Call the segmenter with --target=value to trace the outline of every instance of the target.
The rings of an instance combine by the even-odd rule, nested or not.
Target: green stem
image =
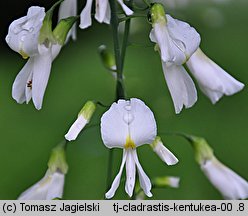
[[[128,44],[128,40],[130,29],[131,19],[128,19],[125,23],[124,35],[123,40],[121,52],[121,71],[123,71],[124,63],[125,59],[126,49]]]
[[[121,99],[125,99],[125,92],[124,87],[123,76],[121,66],[122,65],[121,54],[119,38],[118,32],[119,18],[118,20],[116,1],[114,0],[109,0],[111,11],[111,22],[113,38],[114,46],[114,50],[115,56],[117,77],[116,92],[116,100]]]

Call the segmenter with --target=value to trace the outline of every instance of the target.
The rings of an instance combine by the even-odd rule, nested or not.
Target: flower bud
[[[116,64],[115,59],[112,53],[107,49],[106,45],[101,45],[101,47],[100,45],[98,49],[100,56],[100,57],[104,66],[105,67],[109,70],[115,71],[116,69]]]
[[[152,185],[153,183],[154,187],[167,187],[178,188],[179,186],[180,178],[178,177],[166,176],[162,176],[164,177],[157,177],[152,180]]]
[[[174,154],[167,149],[163,144],[161,138],[158,136],[157,136],[153,143],[150,145],[155,153],[160,157],[160,159],[168,165],[176,165],[174,164],[178,163],[178,159],[174,156]]]
[[[88,124],[92,116],[95,111],[96,107],[96,104],[92,101],[88,101],[83,107],[80,112],[79,111],[78,117],[75,122],[74,122],[65,136],[66,140],[71,141],[76,139],[78,135],[85,126],[87,124]]]

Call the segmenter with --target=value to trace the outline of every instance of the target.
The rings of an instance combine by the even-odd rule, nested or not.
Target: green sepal
[[[201,164],[205,162],[207,160],[211,160],[214,156],[213,150],[209,145],[208,143],[204,138],[190,135],[183,134],[183,135],[191,144],[194,150],[195,156],[195,160],[196,158],[197,163]]]
[[[156,136],[155,140],[149,145],[153,148],[151,149],[154,149],[160,141],[162,143],[161,137],[157,136]]]
[[[163,5],[159,3],[154,3],[156,4],[153,4],[149,12],[149,14],[150,20],[152,24],[159,23],[167,23],[166,15],[165,12],[164,7]]]
[[[83,107],[80,111],[78,115],[78,116],[82,115],[88,122],[90,120],[92,116],[96,109],[96,103],[92,101],[87,101]]]
[[[50,42],[54,43],[53,33],[52,28],[52,19],[54,10],[60,3],[64,1],[65,0],[60,0],[54,4],[46,13],[45,18],[44,18],[42,27],[41,27],[39,36],[38,40],[39,44],[42,44]]]
[[[73,16],[63,19],[61,19],[53,31],[53,35],[54,39],[58,44],[63,45],[66,40],[67,36],[68,33],[73,25],[77,20],[80,17],[78,16]]]
[[[52,150],[48,163],[49,170],[52,174],[53,173],[59,170],[61,172],[64,174],[66,174],[68,171],[68,165],[66,161],[66,156],[65,149],[66,141],[64,141],[61,143]]]

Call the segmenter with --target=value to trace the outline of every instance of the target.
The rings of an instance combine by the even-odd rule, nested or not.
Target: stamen
[[[29,80],[27,83],[27,87],[30,88],[31,91],[32,87],[32,80]]]

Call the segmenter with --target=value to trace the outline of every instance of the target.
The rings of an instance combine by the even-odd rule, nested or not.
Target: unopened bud
[[[80,112],[79,111],[78,117],[75,122],[74,122],[65,136],[65,138],[69,141],[75,140],[81,131],[85,126],[87,124],[88,124],[92,116],[95,111],[96,107],[96,103],[95,103],[92,101],[88,101],[83,107]]]
[[[109,70],[115,71],[116,69],[116,64],[114,56],[107,48],[106,45],[100,45],[98,49],[102,62],[104,66],[105,67]]]
[[[162,176],[164,177],[157,177],[152,180],[152,185],[153,183],[154,187],[167,187],[178,188],[179,186],[180,178],[178,177],[166,176]]]
[[[160,157],[160,159],[168,165],[174,165],[179,162],[178,161],[178,160],[173,153],[168,150],[163,144],[161,138],[158,136],[157,136],[152,144],[150,145],[155,153]]]

